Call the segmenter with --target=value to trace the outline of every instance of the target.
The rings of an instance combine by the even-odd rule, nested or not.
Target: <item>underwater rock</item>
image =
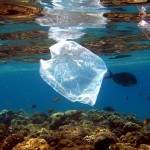
[[[4,150],[11,150],[14,146],[15,148],[15,144],[16,145],[24,140],[24,134],[26,133],[22,132],[18,132],[14,134],[11,134],[7,137],[5,138],[1,146],[1,149]]]
[[[81,119],[82,115],[83,112],[84,114],[84,110],[67,110],[69,111],[65,111],[64,114],[68,120],[78,120],[79,121]]]
[[[44,139],[38,138],[32,138],[27,141],[25,141],[16,145],[13,149],[14,150],[54,150],[54,149],[50,147]]]
[[[143,144],[142,143],[138,149],[139,150],[150,150],[150,145]]]
[[[132,147],[132,145],[128,143],[115,143],[117,144],[113,144],[109,146],[109,150],[137,150],[137,148]]]
[[[127,39],[126,37],[127,33],[121,33],[121,36],[119,32],[118,34],[120,35],[116,36],[103,36],[97,39],[93,40],[92,38],[90,39],[88,39],[80,43],[83,46],[89,49],[93,52],[97,54],[112,54],[117,53],[117,54],[131,51],[135,51],[139,50],[148,49],[150,46],[147,44],[141,44],[139,43],[138,45],[131,42],[137,42],[142,40],[140,39],[145,39],[144,35],[142,33],[137,35],[134,35],[130,37],[130,34]],[[117,18],[117,21],[118,19],[119,18],[114,15],[114,18]]]
[[[0,6],[0,17],[4,19],[29,19],[34,18],[38,16],[41,16],[41,13],[40,13],[42,10],[42,8],[38,7],[40,8],[31,6],[23,5],[16,4],[2,3],[1,1]],[[6,9],[3,9],[4,8]]]
[[[40,124],[47,120],[48,117],[45,113],[41,112],[37,112],[35,113],[32,115],[31,115],[30,119],[33,124]]]
[[[144,128],[143,127],[143,123],[137,119],[135,115],[130,115],[122,114],[115,112],[92,110],[83,113],[83,110],[70,110],[63,112],[58,112],[51,115],[42,118],[43,115],[40,116],[42,121],[39,124],[39,121],[32,123],[33,120],[29,119],[34,116],[38,118],[38,113],[32,114],[27,114],[23,111],[13,112],[14,111],[0,113],[2,115],[8,113],[12,114],[12,118],[11,122],[9,126],[3,123],[0,124],[0,150],[25,150],[25,146],[29,150],[39,149],[48,150],[99,150],[100,148],[104,148],[101,150],[145,150],[149,148],[150,144],[150,131]]]
[[[12,118],[11,123],[11,130],[16,130],[16,131],[24,129],[24,126],[28,125],[31,121],[29,117],[30,117],[29,114],[28,114],[21,110],[17,111],[19,112],[16,112],[14,117]]]
[[[112,144],[116,143],[118,141],[116,135],[114,133],[110,132],[106,131],[108,132],[104,131],[106,132],[100,132],[95,135],[94,140],[94,150],[97,150],[101,149],[106,150],[104,149],[109,149],[109,146]]]
[[[3,110],[0,114],[0,123],[2,123],[8,126],[11,124],[11,121],[14,117],[15,119],[16,113],[14,111],[10,110]]]
[[[8,126],[6,124],[0,123],[0,146],[1,144],[1,143],[9,134]]]
[[[101,0],[100,2],[103,6],[107,7],[108,6],[114,6],[118,5],[116,6],[121,5],[125,5],[138,4],[143,4],[144,6],[145,3],[149,3],[149,0]]]
[[[139,17],[138,13],[122,13],[118,12],[120,13],[115,12],[111,13],[113,12],[107,12],[102,15],[107,18],[110,22],[131,22],[129,23],[134,22],[140,22],[140,15]],[[150,15],[150,14],[147,14],[147,17],[149,21]]]
[[[48,119],[48,120],[50,124],[49,123],[49,128],[54,130],[59,128],[63,123],[63,121],[65,118],[64,113],[60,112],[59,112],[52,114]]]
[[[130,143],[133,145],[133,146],[137,148],[140,147],[141,144],[146,144],[150,145],[150,139],[149,141],[150,137],[150,133],[149,130],[147,130],[139,131],[141,130],[137,131],[135,133],[135,131],[128,133],[124,136],[123,136],[119,138],[123,141],[121,142]]]
[[[40,40],[47,39],[47,32],[45,31],[40,30],[36,29],[29,31],[24,31],[20,32],[22,31],[19,32],[19,31],[7,33],[0,33],[0,38],[2,41],[7,40],[38,40],[38,39]]]

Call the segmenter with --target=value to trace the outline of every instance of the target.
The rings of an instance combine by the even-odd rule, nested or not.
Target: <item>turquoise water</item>
[[[0,106],[0,110],[6,109],[10,109],[17,110],[23,109],[27,112],[32,113],[36,111],[40,111],[47,112],[50,108],[54,108],[54,112],[60,111],[64,111],[70,109],[95,109],[102,110],[104,107],[109,106],[113,107],[117,112],[137,115],[138,118],[142,119],[150,117],[150,84],[149,80],[150,72],[150,53],[149,48],[131,51],[122,53],[126,55],[128,54],[132,56],[118,59],[108,59],[119,54],[117,52],[105,54],[106,53],[96,54],[103,59],[107,66],[113,73],[124,72],[128,72],[133,73],[136,77],[138,81],[136,85],[129,87],[124,87],[116,83],[110,79],[104,78],[101,89],[98,96],[96,104],[94,106],[90,106],[83,104],[77,102],[73,103],[63,97],[56,104],[53,100],[62,96],[54,91],[49,85],[44,82],[40,76],[39,71],[40,65],[39,61],[37,62],[29,62],[15,61],[11,58],[5,65],[2,61],[0,64]],[[104,22],[97,22],[101,26],[97,28],[93,22],[92,28],[90,28],[91,24],[86,27],[82,26],[80,30],[76,32],[83,33],[86,35],[75,39],[70,39],[79,42],[87,41],[92,39],[96,40],[99,38],[103,38],[103,36],[124,38],[124,41],[129,40],[128,39],[138,35],[144,35],[141,30],[137,27],[137,23],[133,22],[115,22],[110,23]],[[4,25],[0,27],[0,33],[12,33],[29,31],[35,30],[39,30],[41,34],[47,32],[47,37],[50,26],[41,26],[35,20],[34,24],[24,23],[19,23],[9,22]],[[0,46],[15,45],[28,44],[35,44],[42,41],[43,40],[43,44],[47,44],[47,39],[40,40],[40,36],[32,39],[15,39],[0,40]],[[115,12],[119,10],[121,12],[138,12],[137,6],[121,6],[105,8],[97,8],[96,6],[96,12],[105,12],[110,11]],[[139,39],[127,43],[129,44],[133,43],[137,44],[149,44],[149,40],[145,37],[143,41]],[[34,57],[43,58],[50,58],[49,50],[47,50],[47,54],[43,56],[43,55],[38,54]],[[51,8],[53,4],[49,5],[48,2],[44,2],[41,6],[47,5]],[[30,106],[32,104],[36,104],[38,106],[34,109],[31,109]],[[59,4],[66,7],[67,0],[63,3]],[[91,7],[91,4],[86,4],[83,8]],[[57,37],[63,35],[58,33]],[[71,4],[69,7],[73,7]],[[113,26],[110,28],[109,26]]]
[[[54,103],[53,100],[61,95],[56,92],[48,85],[44,82],[40,76],[39,71],[39,62],[35,63],[11,62],[5,65],[1,63],[1,68],[0,77],[1,81],[0,88],[1,102],[0,109],[12,109],[16,110],[23,109],[28,112],[41,111],[47,112],[49,108],[54,108],[55,111],[64,111],[70,109],[97,109],[101,110],[106,106],[110,106],[116,109],[116,111],[123,113],[134,114],[141,118],[149,117],[150,112],[149,108],[150,102],[149,98],[150,94],[149,76],[150,72],[149,67],[150,69],[150,64],[147,63],[146,58],[144,64],[140,63],[139,61],[133,62],[133,60],[128,60],[129,65],[122,62],[120,64],[117,59],[115,63],[111,63],[107,56],[103,56],[104,59],[109,69],[116,73],[119,72],[126,71],[134,74],[138,80],[138,84],[134,86],[130,87],[124,87],[117,84],[112,80],[104,78],[100,92],[97,101],[95,105],[91,107],[77,102],[73,103],[63,97],[58,103]],[[32,104],[37,104],[37,109],[31,109],[28,107]],[[123,61],[128,61],[126,60],[130,58],[123,58]],[[141,53],[149,54],[149,52],[147,51]],[[136,54],[138,58],[138,54]]]

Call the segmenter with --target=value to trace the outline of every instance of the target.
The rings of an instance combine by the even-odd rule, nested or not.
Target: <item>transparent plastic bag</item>
[[[51,57],[53,57],[49,60],[40,60],[40,74],[44,81],[45,81],[54,89],[59,93],[71,101],[74,102],[78,101],[79,102],[93,106],[96,102],[97,96],[99,92],[102,82],[104,76],[107,71],[107,68],[105,64],[102,59],[87,49],[83,47],[79,44],[75,42],[71,41],[62,41],[50,47]]]
[[[147,13],[146,12],[146,8],[142,6],[140,10],[139,15],[141,19],[141,20],[138,24],[138,26],[148,39],[150,40],[150,22],[145,20]]]
[[[83,36],[84,34],[81,30],[83,29],[80,27],[69,27],[65,28],[57,27],[51,27],[49,30],[48,34],[48,38],[51,38],[57,41],[58,42],[62,40],[75,39],[77,39]]]
[[[36,18],[36,22],[42,26],[57,27],[80,27],[97,28],[101,28],[105,26],[106,22],[106,18],[104,16],[103,18],[103,13],[101,11],[91,10],[82,11],[82,9],[78,11],[71,11],[70,9],[68,10],[54,9],[46,7],[44,7],[42,11],[43,16]]]

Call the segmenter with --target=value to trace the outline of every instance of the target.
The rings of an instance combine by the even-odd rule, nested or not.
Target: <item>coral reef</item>
[[[14,19],[18,18],[21,19],[25,19],[34,18],[41,15],[40,13],[42,10],[43,9],[39,7],[39,8],[31,6],[24,5],[14,4],[5,3],[1,2],[0,5],[0,16],[1,18]],[[3,9],[4,8],[6,9]]]
[[[48,117],[45,113],[41,112],[36,112],[38,113],[34,113],[33,116],[32,114],[30,118],[31,122],[31,123],[36,124],[40,124],[47,120],[47,116]]]
[[[36,138],[32,138],[27,141],[25,141],[16,145],[13,149],[14,150],[20,150],[18,149],[23,150],[37,150],[35,149],[42,150],[54,150],[50,148],[50,147],[44,139]]]
[[[26,150],[24,149],[33,150],[39,149],[42,150],[100,150],[145,150],[150,148],[150,130],[143,128],[143,123],[139,120],[134,115],[130,115],[122,114],[115,112],[92,110],[86,112],[82,110],[69,110],[65,112],[59,112],[53,113],[48,115],[42,112],[38,112],[31,114],[26,114],[23,110],[17,111],[9,110],[5,110],[0,113],[1,120],[0,125],[0,149],[3,150],[21,150],[19,149]]]
[[[16,132],[18,133],[11,134],[7,137],[5,138],[1,146],[1,149],[4,150],[10,150],[17,144],[23,141],[24,140],[24,136],[27,135],[23,132]]]

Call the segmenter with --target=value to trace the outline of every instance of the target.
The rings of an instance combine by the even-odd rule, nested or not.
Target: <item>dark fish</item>
[[[32,109],[34,109],[38,106],[35,104],[31,104],[30,107]]]
[[[117,59],[122,58],[131,57],[132,55],[127,54],[125,55],[119,55],[112,57],[108,58],[111,59]]]
[[[4,64],[7,64],[7,60],[2,60],[3,65]]]
[[[114,74],[113,75],[111,71],[109,71],[109,76],[105,78],[112,78],[113,80],[114,81],[119,84],[123,86],[132,86],[136,84],[137,84],[137,80],[135,76],[132,74],[128,72],[123,72]]]
[[[138,93],[139,98],[141,96],[143,95],[140,93]]]
[[[114,112],[116,110],[114,108],[110,106],[107,106],[102,109],[105,111]]]
[[[127,101],[129,98],[128,96],[125,97]]]
[[[61,100],[62,97],[60,96],[61,97],[57,97],[57,98],[52,101],[55,102],[55,103]]]
[[[48,111],[49,114],[53,112],[55,110],[52,108],[51,107]]]
[[[144,129],[147,128],[147,127],[150,123],[150,118],[145,118],[143,122],[143,127]]]

